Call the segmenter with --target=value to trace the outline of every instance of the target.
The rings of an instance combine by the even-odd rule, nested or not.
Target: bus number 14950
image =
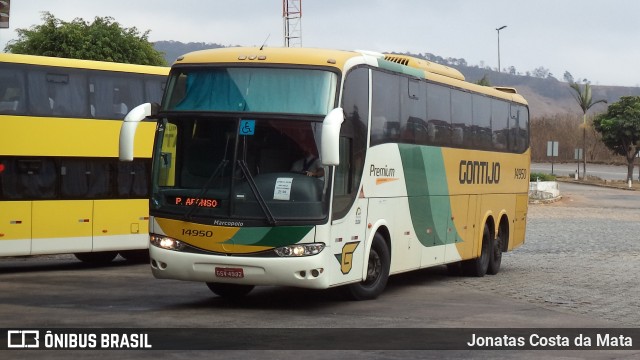
[[[182,235],[184,235],[196,237],[212,237],[214,232],[206,230],[186,229],[182,228]]]

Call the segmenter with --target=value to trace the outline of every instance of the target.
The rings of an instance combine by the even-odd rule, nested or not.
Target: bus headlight
[[[274,249],[276,254],[281,257],[293,257],[310,256],[318,254],[324,249],[325,245],[324,243],[314,243],[310,244],[297,244],[278,248]]]
[[[150,243],[154,246],[169,250],[181,251],[184,247],[184,244],[178,240],[165,236],[161,235],[151,234],[150,237]]]

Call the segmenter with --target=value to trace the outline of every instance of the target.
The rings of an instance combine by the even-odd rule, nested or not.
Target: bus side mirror
[[[125,117],[120,129],[119,144],[119,157],[120,161],[133,161],[134,155],[134,149],[135,135],[139,122],[148,117],[157,115],[158,109],[158,105],[154,103],[144,103],[133,108]]]
[[[339,165],[339,136],[342,122],[344,121],[344,114],[342,108],[335,108],[328,113],[323,121],[321,141],[321,154],[322,164],[325,166],[335,166]]]

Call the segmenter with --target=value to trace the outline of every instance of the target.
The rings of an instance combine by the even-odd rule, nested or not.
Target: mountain
[[[476,67],[458,66],[452,66],[462,72],[468,82],[477,82],[485,76],[491,85],[513,87],[528,101],[532,118],[550,116],[558,114],[583,114],[581,110],[573,96],[575,92],[570,88],[568,83],[560,81],[552,77],[542,78],[502,73]],[[604,86],[592,85],[592,96],[594,101],[603,99],[610,103],[618,101],[623,96],[640,96],[640,88],[636,87]],[[607,104],[598,104],[589,111],[600,112],[606,111]]]
[[[173,64],[178,57],[187,53],[200,50],[209,49],[222,48],[226,46],[212,43],[196,43],[192,42],[188,43],[184,43],[175,41],[159,41],[154,43],[154,48],[158,51],[164,53],[164,58],[168,64]]]
[[[489,69],[476,66],[467,66],[465,59],[455,59],[445,58],[431,54],[405,54],[443,64],[457,69],[464,75],[467,81],[475,83],[484,78],[493,86],[503,86],[515,88],[528,101],[532,118],[552,116],[560,114],[583,114],[572,95],[573,91],[566,82],[560,81],[552,77],[539,77],[527,75],[516,75],[504,72],[500,73]],[[185,43],[174,41],[159,41],[154,44],[155,49],[164,53],[167,64],[172,64],[179,56],[189,52],[206,49],[221,48],[226,46],[213,43]],[[616,102],[623,96],[640,96],[640,87],[601,86],[592,84],[593,100],[605,99],[609,103]],[[589,112],[602,112],[606,110],[606,104],[598,104]]]

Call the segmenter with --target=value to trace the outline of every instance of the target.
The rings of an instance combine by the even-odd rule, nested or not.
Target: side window
[[[426,117],[426,97],[427,87],[426,82],[417,79],[403,78],[403,84],[408,84],[408,92],[406,96],[401,94],[401,117],[400,142],[419,144],[427,144],[428,135]]]
[[[429,138],[429,144],[441,146],[450,146],[452,139],[451,116],[451,92],[449,88],[433,84],[428,84],[427,93],[427,122]]]
[[[333,219],[342,218],[348,211],[358,192],[362,175],[367,145],[367,125],[369,117],[369,68],[359,67],[349,72],[346,76],[341,105],[345,113],[345,119],[340,132],[340,165],[335,168]]]
[[[88,98],[87,90],[88,86],[86,76],[81,72],[69,72],[67,73],[55,71],[46,74],[46,79],[49,102],[52,116],[71,117],[87,117],[88,113]]]
[[[397,142],[400,136],[400,121],[401,117],[400,110],[400,94],[407,94],[406,78],[404,79],[404,87],[401,86],[401,77],[396,75],[378,71],[373,71],[372,76],[372,105],[371,138],[371,145],[375,145],[388,142]]]
[[[350,200],[348,196],[351,192],[350,175],[351,163],[350,165],[351,156],[349,156],[352,152],[352,139],[345,137],[341,137],[339,140],[340,163],[335,170],[334,194],[337,198],[347,196],[346,200]]]
[[[42,158],[24,159],[1,158],[0,163],[2,167],[2,171],[0,171],[0,199],[54,199],[57,195],[58,178],[56,172],[56,165],[53,159]]]
[[[475,95],[472,97],[473,111],[473,120],[471,134],[472,132],[473,144],[474,148],[481,150],[492,150],[493,146],[492,139],[491,112],[491,99],[480,95]]]
[[[140,197],[145,197],[148,195],[149,183],[149,177],[148,160],[135,160],[132,162],[117,162],[117,197],[129,197],[133,198]]]
[[[138,76],[117,76],[112,74],[106,75],[92,75],[90,88],[92,99],[91,111],[93,116],[97,118],[112,119],[122,119],[132,109],[136,106],[145,102],[144,95],[144,84],[142,78]]]
[[[108,162],[91,159],[62,159],[60,169],[61,193],[62,198],[103,198],[109,196],[110,182],[110,170]]]
[[[25,112],[26,102],[24,78],[24,74],[22,70],[18,68],[11,69],[0,69],[0,114],[22,114]]]
[[[147,76],[144,83],[145,85],[145,97],[144,102],[150,102],[161,103],[162,98],[163,94],[166,84],[165,78],[159,76],[155,77]]]
[[[509,104],[503,101],[494,99],[492,102],[492,111],[493,149],[500,151],[508,151],[509,147],[509,121],[510,113]]]
[[[527,149],[529,136],[528,129],[529,128],[528,124],[529,120],[528,111],[526,107],[518,105],[511,105],[511,112],[509,134],[511,140],[511,144],[510,150],[517,153],[522,153]]]
[[[178,128],[175,124],[167,123],[162,133],[163,135],[161,153],[158,161],[161,163],[157,164],[159,173],[159,186],[174,186],[176,173],[175,163],[176,155],[176,148],[178,136]]]
[[[471,130],[472,126],[472,98],[471,94],[463,91],[453,90],[451,95],[452,123],[452,144],[456,147],[472,147],[472,138],[473,138]]]

